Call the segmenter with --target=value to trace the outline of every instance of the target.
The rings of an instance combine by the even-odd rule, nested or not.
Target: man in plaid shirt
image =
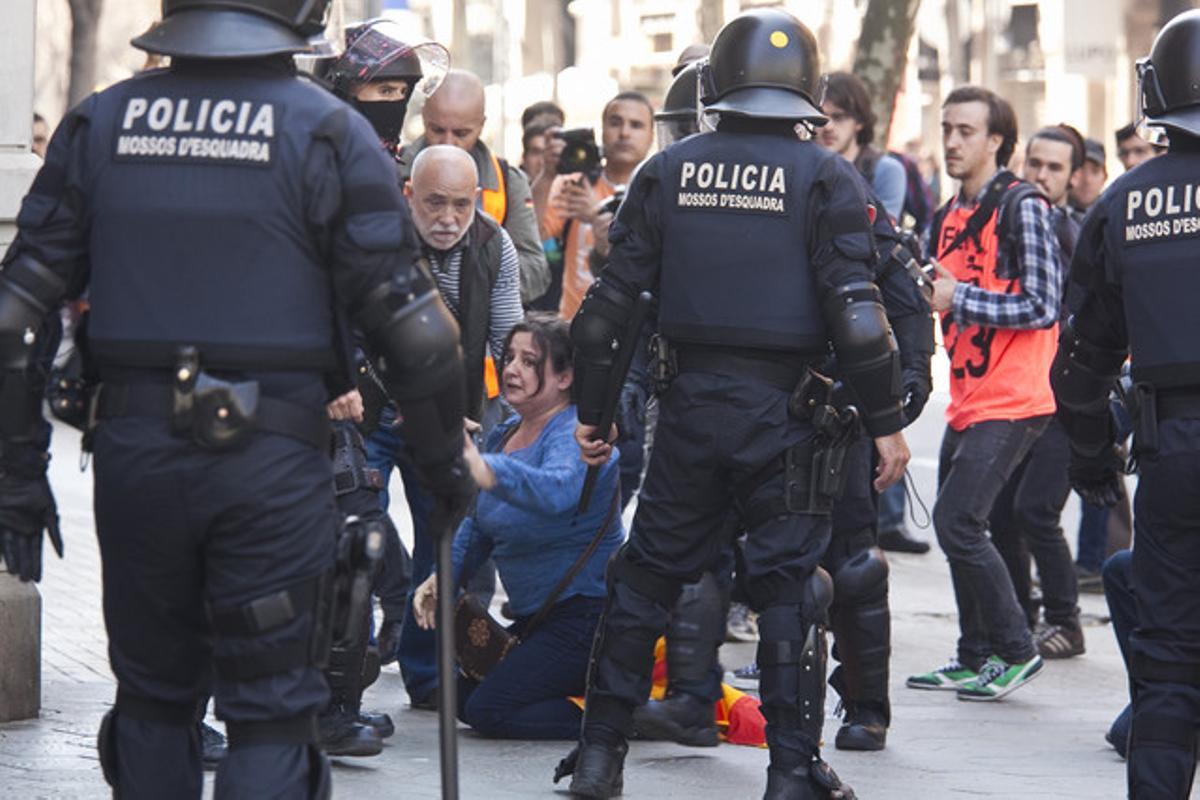
[[[1058,245],[1045,201],[1005,169],[1017,140],[1016,118],[1009,103],[986,89],[967,86],[951,92],[943,106],[943,143],[947,172],[961,182],[961,191],[935,217],[927,249],[939,262],[931,305],[941,316],[942,335],[951,363],[951,398],[939,463],[939,492],[933,515],[937,538],[950,563],[960,620],[960,635],[956,656],[945,666],[907,679],[910,688],[956,691],[959,700],[997,700],[1035,677],[1043,666],[1003,561],[987,534],[987,519],[997,496],[1056,411],[1048,371],[1055,352],[1063,276]]]

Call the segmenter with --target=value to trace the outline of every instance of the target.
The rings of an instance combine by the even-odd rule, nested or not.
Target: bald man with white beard
[[[482,366],[484,355],[491,355],[497,364],[502,362],[504,340],[510,330],[523,316],[520,298],[518,254],[508,233],[485,214],[477,213],[476,205],[480,192],[476,164],[467,152],[449,144],[429,145],[414,158],[411,175],[403,190],[440,294],[460,324],[467,376],[468,413],[477,418],[482,401]]]
[[[550,284],[550,273],[542,247],[528,179],[521,170],[491,152],[480,138],[486,120],[484,87],[478,77],[467,71],[454,69],[448,72],[435,92],[426,101],[422,109],[425,135],[401,150],[399,169],[403,178],[407,178],[416,158],[425,148],[435,145],[453,145],[469,154],[476,168],[481,193],[477,205],[506,230],[518,252],[521,300],[526,305],[544,293]]]

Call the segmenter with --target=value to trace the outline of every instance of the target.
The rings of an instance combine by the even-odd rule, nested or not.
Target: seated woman
[[[586,471],[574,438],[577,416],[570,397],[573,378],[572,348],[566,323],[549,314],[532,314],[513,328],[507,339],[501,381],[504,398],[518,413],[492,430],[482,455],[468,437],[464,457],[481,490],[474,513],[461,524],[454,539],[455,572],[460,587],[489,555],[494,559],[516,620],[509,630],[522,639],[480,684],[465,678],[460,681],[459,718],[486,737],[525,739],[572,739],[578,736],[582,712],[568,697],[583,694],[592,641],[606,595],[604,574],[608,560],[625,538],[619,514],[612,511],[619,486],[616,459],[610,460],[601,471],[592,502],[583,514],[575,514]],[[524,629],[572,565],[580,558],[603,524],[607,529],[597,548],[534,630],[524,637]],[[413,605],[418,624],[427,629],[435,624],[436,573],[417,589]]]

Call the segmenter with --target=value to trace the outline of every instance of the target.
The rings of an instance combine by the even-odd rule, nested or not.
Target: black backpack
[[[1038,197],[1049,205],[1048,199],[1033,185],[1019,179],[1011,171],[1003,170],[995,176],[982,193],[978,206],[965,225],[945,249],[939,252],[940,232],[946,216],[953,201],[947,202],[934,214],[929,233],[930,254],[938,259],[961,246],[969,239],[973,239],[980,248],[979,235],[996,210],[1001,210],[996,233],[1003,249],[1010,253],[1018,252],[1017,226],[1013,221],[1017,216],[1020,203],[1029,197]]]

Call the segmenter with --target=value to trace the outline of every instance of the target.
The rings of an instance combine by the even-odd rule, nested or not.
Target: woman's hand
[[[327,404],[327,414],[331,420],[349,420],[360,423],[363,419],[364,409],[362,397],[358,390],[354,389]]]
[[[469,424],[464,431],[464,447],[463,458],[472,478],[480,489],[485,491],[494,488],[496,481],[495,473],[482,457],[471,434]],[[476,424],[474,429],[478,430],[480,426]]]
[[[437,605],[437,573],[432,573],[414,592],[412,604],[414,617],[419,627],[425,630],[432,630],[436,627]]]
[[[577,423],[575,434],[576,441],[580,448],[582,460],[589,466],[600,466],[607,463],[612,453],[612,444],[618,437],[618,430],[614,423],[610,429],[609,441],[605,441],[597,437],[597,430],[596,426]]]

